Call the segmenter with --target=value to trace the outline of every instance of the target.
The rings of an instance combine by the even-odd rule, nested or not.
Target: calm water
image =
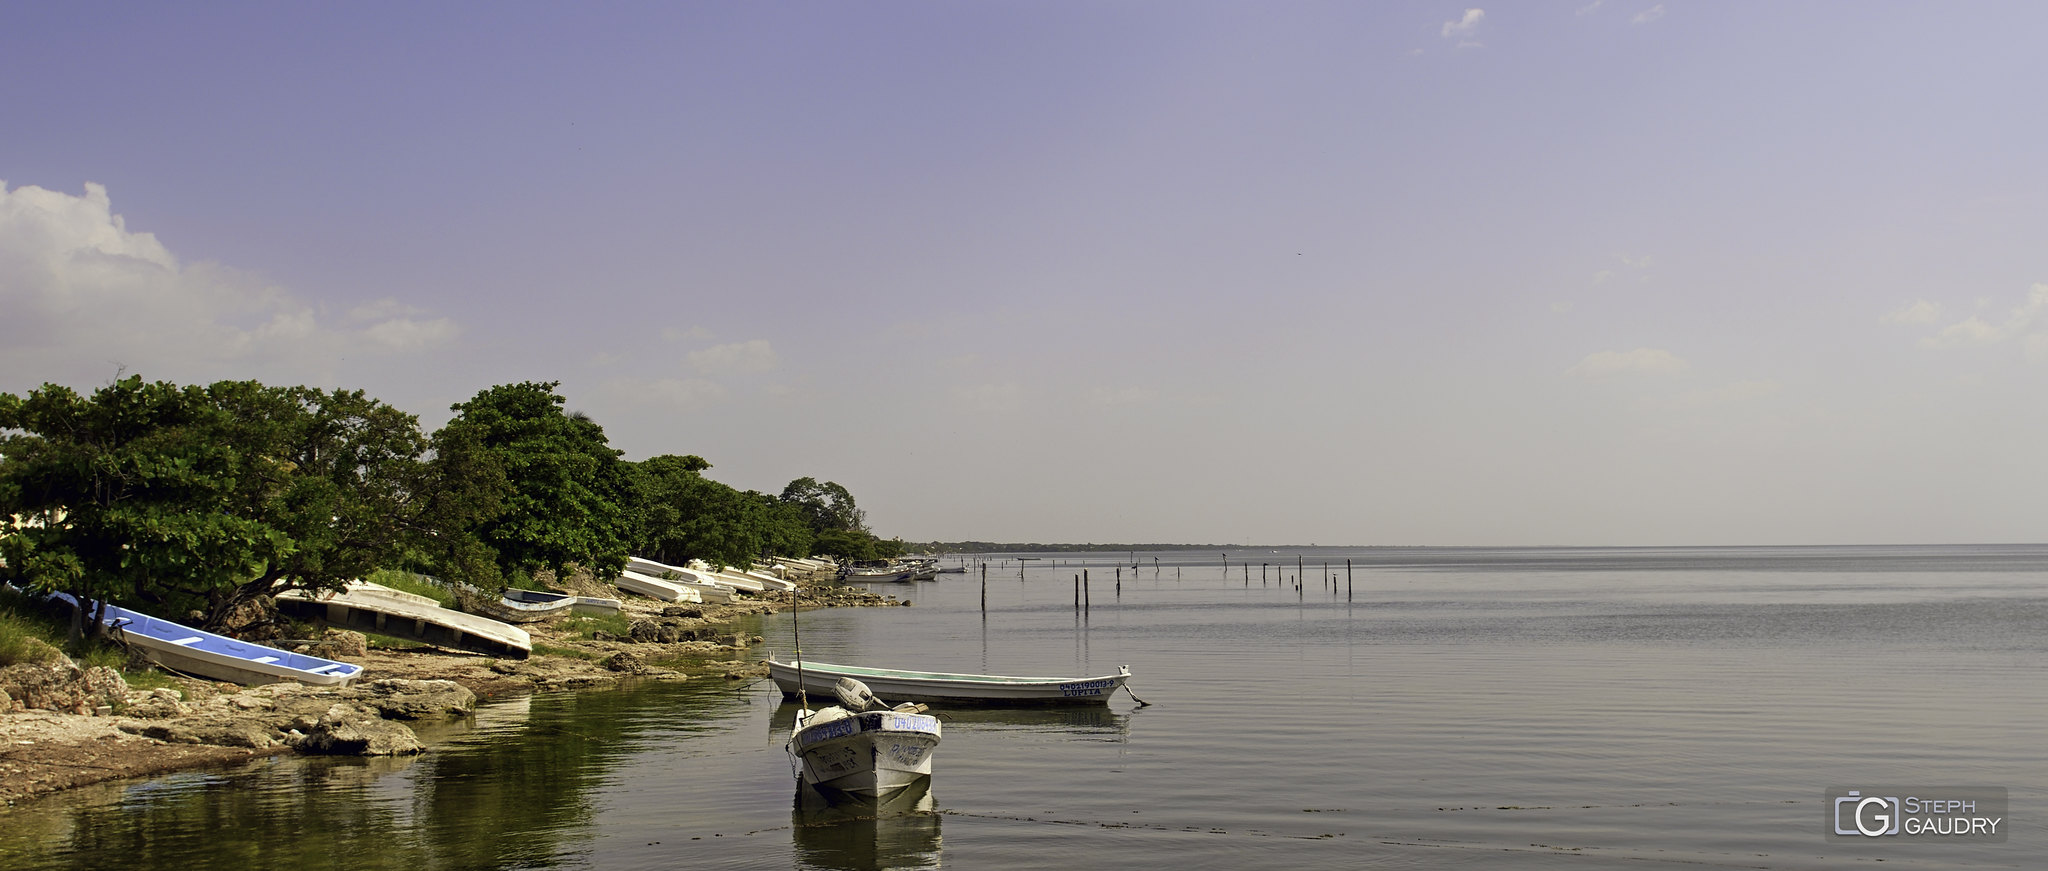
[[[1067,555],[990,567],[984,618],[980,574],[889,587],[916,607],[817,611],[801,615],[805,651],[817,660],[998,673],[1102,674],[1129,663],[1143,709],[1121,694],[1106,711],[949,713],[925,812],[847,814],[798,808],[784,743],[791,712],[769,685],[643,684],[615,692],[546,695],[490,707],[411,761],[274,760],[243,769],[100,787],[0,812],[0,868],[971,868],[1111,867],[1738,868],[2036,867],[2048,850],[2048,546],[1996,547],[1613,549],[1309,549],[1221,554]],[[2006,786],[2012,806],[2006,843],[1832,843],[1821,836],[1823,789],[1860,783]],[[763,620],[769,651],[790,650],[790,618]],[[1089,611],[1075,614],[1072,575],[1090,573]],[[1299,555],[1309,578],[1292,584]]]

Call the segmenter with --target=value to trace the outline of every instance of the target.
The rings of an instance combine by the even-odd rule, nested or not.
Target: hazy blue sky
[[[2041,541],[2048,467],[2048,4],[1847,2],[1175,3],[10,3],[0,12],[0,390],[102,385],[120,370],[185,383],[231,378],[363,389],[438,426],[451,405],[494,383],[551,379],[632,458],[694,452],[727,484],[770,491],[803,474],[848,485],[880,533],[915,539],[1373,544],[1655,544]]]

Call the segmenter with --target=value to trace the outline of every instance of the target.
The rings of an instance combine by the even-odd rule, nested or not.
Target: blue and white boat
[[[854,680],[841,680],[834,689],[844,706],[830,706],[811,711],[806,704],[797,713],[787,751],[798,761],[800,782],[820,791],[828,800],[837,794],[867,800],[885,800],[915,784],[929,784],[934,752],[942,737],[939,719],[921,712],[924,706],[904,704],[893,710],[865,710],[878,701],[865,686]]]
[[[118,639],[143,650],[152,661],[171,671],[246,685],[278,683],[290,680],[317,686],[342,686],[362,674],[362,665],[341,662],[233,639],[109,604],[102,619]],[[76,606],[76,599],[59,592],[50,597]]]

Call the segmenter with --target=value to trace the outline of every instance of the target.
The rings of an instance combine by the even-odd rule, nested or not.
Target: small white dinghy
[[[889,710],[866,710],[879,701],[859,681],[842,678],[834,689],[843,706],[830,706],[817,710],[799,709],[787,748],[798,764],[801,781],[828,797],[836,793],[867,800],[884,800],[914,784],[929,783],[934,752],[942,737],[938,718],[922,713],[922,705],[905,704]]]

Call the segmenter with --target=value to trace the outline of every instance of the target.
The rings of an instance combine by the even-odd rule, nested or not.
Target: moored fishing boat
[[[887,798],[915,784],[929,784],[934,751],[942,736],[938,718],[920,712],[921,706],[905,704],[894,710],[864,710],[875,698],[856,681],[843,681],[835,688],[843,705],[798,711],[787,750],[798,760],[801,781],[830,797],[835,793],[871,800]]]
[[[342,686],[362,673],[362,666],[278,649],[222,636],[109,604],[102,618],[106,626],[131,647],[139,648],[155,663],[176,672],[247,685],[258,685],[293,681],[318,686]],[[60,592],[51,597],[77,606],[76,600]]]
[[[300,591],[283,592],[274,598],[280,611],[294,616],[324,620],[330,624],[438,646],[499,657],[524,659],[531,655],[531,637],[525,630],[490,618],[443,608],[432,599],[364,582],[351,582],[345,591],[311,594]]]
[[[799,690],[810,693],[830,693],[841,678],[853,678],[869,686],[876,695],[895,700],[940,705],[1047,705],[1106,704],[1110,696],[1124,686],[1130,676],[1128,666],[1120,666],[1117,673],[1096,677],[1032,677],[897,670],[806,661],[781,662],[771,658],[768,664],[771,677],[787,697],[797,697]]]

